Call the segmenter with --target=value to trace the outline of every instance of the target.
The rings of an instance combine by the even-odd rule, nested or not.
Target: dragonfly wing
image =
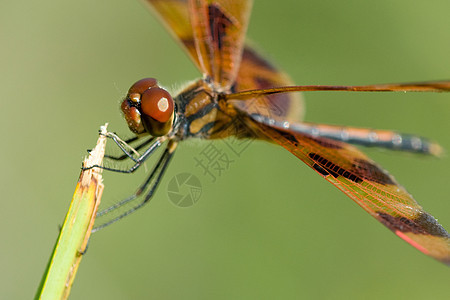
[[[231,78],[235,79],[234,90],[241,91],[257,89],[266,89],[281,86],[288,86],[293,84],[292,80],[247,44],[242,52],[242,44],[245,31],[239,30],[239,41],[233,43],[234,47],[227,52],[223,52],[221,56],[230,58],[233,63],[233,69],[228,69],[224,64],[216,64],[216,67],[222,68],[223,72],[230,75],[224,84],[231,85]],[[207,65],[212,59],[206,51],[196,49],[196,45],[193,27],[190,19],[189,0],[145,0],[151,10],[155,11],[159,17],[161,22],[165,25],[177,41],[181,43],[191,59],[201,71],[211,78],[214,73],[211,69],[214,64]],[[301,121],[304,112],[303,102],[299,93],[279,93],[259,99],[265,103],[255,103],[255,106],[270,108],[267,114],[271,116],[276,115],[284,119],[288,119],[294,121]],[[247,25],[251,5],[249,1],[243,1],[240,15]],[[209,1],[215,7],[226,7],[230,6],[229,4],[223,5],[224,1]],[[216,41],[216,45],[212,50],[217,51],[219,41]],[[206,45],[199,45],[205,49]],[[216,15],[220,13],[216,9]],[[235,53],[230,56],[231,52]]]
[[[244,46],[244,42],[250,16],[252,4],[251,0],[234,1],[226,0],[192,0],[189,3],[191,21],[194,34],[194,39],[202,70],[211,77],[206,79],[211,80],[214,87],[219,91],[223,90],[226,91],[230,89],[236,78],[240,63]]]
[[[248,118],[247,124],[256,135],[263,139],[277,143],[289,151],[305,163],[328,181],[338,188],[370,214],[404,240],[422,252],[450,266],[450,236],[444,228],[414,200],[412,196],[387,172],[356,148],[348,144],[330,139],[295,132],[273,127]],[[239,111],[239,105],[234,101],[235,106]]]
[[[184,46],[191,58],[205,75],[205,79],[210,80],[217,90],[228,90],[234,82],[236,78],[242,55],[245,36],[251,11],[252,1],[248,0],[239,1],[221,0],[144,0],[148,5],[154,9],[173,34]]]
[[[154,11],[159,18],[160,22],[164,24],[177,41],[181,43],[193,62],[195,63],[197,67],[201,70],[200,65],[199,57],[195,48],[195,45],[193,31],[190,19],[189,20],[188,0],[144,0],[150,10]]]
[[[266,89],[281,86],[288,86],[293,84],[292,80],[284,73],[279,70],[271,63],[258,53],[251,47],[247,45],[244,50],[240,68],[236,82],[236,91],[241,91],[259,89]],[[303,100],[300,93],[280,93],[252,99],[253,102],[248,106],[248,110],[250,110],[254,113],[262,114],[268,117],[273,117],[279,119],[287,120],[291,122],[298,122],[303,119],[304,109]]]

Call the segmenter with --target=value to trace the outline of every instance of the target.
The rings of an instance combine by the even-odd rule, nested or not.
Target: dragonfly
[[[223,139],[232,137],[239,139],[255,138],[283,147],[322,177],[343,192],[373,217],[418,250],[450,266],[450,236],[434,217],[425,211],[401,185],[386,171],[353,145],[372,146],[439,156],[441,149],[439,145],[422,137],[390,131],[311,123],[302,121],[304,110],[304,103],[300,92],[313,91],[380,92],[450,92],[450,80],[409,83],[379,84],[356,86],[317,85],[295,86],[290,78],[245,41],[252,3],[248,0],[145,0],[146,6],[156,14],[183,48],[203,75],[173,96],[153,78],[145,78],[133,84],[120,106],[129,128],[136,136],[124,141],[113,133],[107,134],[123,152],[121,156],[108,156],[115,161],[128,160],[132,167],[121,169],[95,165],[88,168],[98,167],[108,170],[131,174],[159,149],[163,150],[146,179],[131,196],[97,213],[97,220],[107,219],[92,231],[96,231],[119,220],[147,204],[153,196],[179,144],[187,139]]]

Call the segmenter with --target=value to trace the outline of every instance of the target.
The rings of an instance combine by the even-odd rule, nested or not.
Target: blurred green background
[[[358,206],[286,151],[273,145],[256,142],[213,184],[195,166],[193,158],[208,144],[204,140],[182,144],[151,205],[136,214],[94,235],[76,278],[71,299],[418,299],[449,299],[449,268],[418,252],[370,217]],[[0,5],[0,45],[1,135],[2,139],[0,184],[1,188],[0,233],[2,237],[0,299],[29,299],[34,295],[70,201],[86,149],[94,146],[99,125],[110,121],[110,130],[130,136],[118,108],[120,100],[134,81],[144,77],[157,77],[164,86],[175,87],[200,75],[185,55],[157,21],[138,1],[3,1]],[[300,84],[361,84],[441,79],[450,79],[450,2],[446,0],[346,1],[255,1],[248,36]],[[305,95],[307,105],[306,121],[391,129],[423,135],[435,140],[450,152],[450,94],[413,94],[309,93]],[[391,172],[443,226],[450,230],[450,157],[439,159],[366,148],[367,153]],[[202,197],[194,207],[180,209],[168,201],[167,186],[170,179],[181,171],[197,174],[203,185]],[[104,201],[115,201],[133,192],[144,175],[130,176],[106,173]]]

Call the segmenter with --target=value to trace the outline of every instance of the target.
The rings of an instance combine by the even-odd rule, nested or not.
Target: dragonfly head
[[[167,134],[172,128],[174,115],[174,102],[172,97],[165,89],[161,88],[157,85],[157,80],[153,78],[145,78],[134,83],[130,88],[126,97],[121,104],[121,108],[130,130],[137,134],[141,134],[147,132],[153,136],[162,136]]]

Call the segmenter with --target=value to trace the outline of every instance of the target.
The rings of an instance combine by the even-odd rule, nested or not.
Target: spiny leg
[[[164,141],[165,141],[166,137],[157,137],[146,151],[143,154],[136,158],[134,158],[130,152],[122,145],[121,141],[118,140],[114,134],[111,137],[122,151],[136,163],[133,166],[126,170],[95,165],[83,169],[85,170],[90,169],[95,167],[110,171],[122,173],[131,173],[137,170],[148,157],[157,149],[161,146]]]
[[[154,176],[160,172],[160,169],[168,155],[168,150],[166,149],[163,153],[158,160],[156,164],[153,168],[150,174],[144,182],[137,190],[134,194],[127,198],[105,209],[104,209],[97,213],[97,217],[99,217],[108,213],[126,204],[140,196],[154,177]]]
[[[139,138],[138,137],[129,139],[125,141],[124,141],[116,134],[112,132],[109,132],[105,135],[109,138],[112,139],[124,154],[125,158],[127,157],[134,161],[135,162],[137,162],[136,157],[135,159],[132,153],[132,152],[137,155],[139,156],[139,153],[132,147],[127,143],[130,143],[135,141]],[[129,150],[126,149],[128,148]]]
[[[136,205],[122,213],[118,216],[94,228],[93,228],[92,232],[95,232],[117,221],[134,212],[143,206],[150,201],[160,183],[163,176],[174,154],[177,144],[176,142],[169,142],[168,146],[160,157],[157,163],[150,174],[141,186],[137,190],[134,194],[127,198],[97,213],[97,219],[137,199],[148,189],[148,191],[143,200]]]
[[[121,141],[128,145],[133,142],[140,139],[140,137],[139,136],[135,136],[133,137],[128,139],[124,141],[123,140]],[[100,130],[98,134],[106,136],[107,138],[111,138],[113,137],[109,135],[113,135],[117,136],[117,133],[107,132],[107,134],[103,134]],[[89,154],[92,150],[93,149],[88,149],[87,151]],[[116,140],[115,142],[117,143]],[[105,156],[107,156],[106,154]]]
[[[155,140],[155,138],[153,137],[151,137],[142,142],[133,148],[133,149],[137,151],[143,148]],[[125,153],[124,155],[118,156],[105,155],[106,158],[113,160],[120,161],[130,157],[128,154],[130,153]],[[134,139],[130,139],[125,141],[126,144],[128,144],[138,139],[136,136]]]

